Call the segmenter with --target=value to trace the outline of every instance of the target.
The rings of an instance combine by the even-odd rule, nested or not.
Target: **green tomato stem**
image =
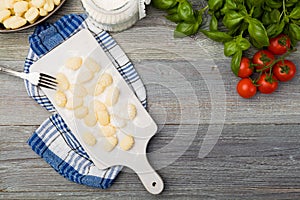
[[[275,64],[280,61],[283,60],[292,53],[298,50],[295,48],[293,49],[292,49],[287,52],[278,58],[273,61],[273,62],[266,66],[261,69],[257,70],[257,72],[261,72],[265,71],[265,70],[270,68],[271,69],[272,69]],[[270,74],[271,72],[272,70],[270,70]]]

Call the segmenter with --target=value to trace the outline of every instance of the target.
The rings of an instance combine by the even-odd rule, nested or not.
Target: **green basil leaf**
[[[285,6],[288,7],[292,7],[296,5],[296,7],[299,3],[299,1],[297,0],[288,0],[287,2],[286,0]]]
[[[289,25],[289,32],[291,36],[292,34],[292,37],[299,41],[300,41],[300,27],[297,25],[292,23],[290,24]]]
[[[221,10],[221,13],[224,14],[228,13],[230,10],[237,10],[238,8],[237,4],[233,1],[235,0],[226,0],[224,6]]]
[[[268,12],[271,12],[272,10],[273,9],[266,5],[263,5],[263,9]]]
[[[262,17],[262,22],[264,25],[268,25],[272,23],[270,16],[270,12],[267,12],[265,11]]]
[[[180,22],[177,26],[174,32],[174,37],[178,38],[179,37],[184,37],[189,36],[194,34],[198,31],[199,25],[197,22],[196,24],[184,22]]]
[[[215,15],[212,15],[210,23],[210,30],[214,31],[218,30],[218,21]]]
[[[273,38],[277,36],[281,33],[282,33],[285,25],[285,23],[283,19],[280,23],[272,24],[268,26],[266,30],[267,32],[267,34],[269,38]]]
[[[179,13],[174,13],[176,14],[171,14],[166,16],[167,19],[173,22],[178,23],[182,21],[178,14]]]
[[[256,47],[268,46],[269,44],[269,39],[265,28],[262,23],[258,20],[254,18],[248,18],[247,21],[249,23],[248,30],[250,36],[255,42]]]
[[[184,21],[191,22],[195,22],[195,18],[193,9],[191,4],[187,1],[183,1],[179,3],[178,7],[178,11],[177,11],[180,18]]]
[[[153,6],[159,9],[166,10],[174,7],[175,5],[176,7],[177,1],[175,0],[152,0],[152,5],[155,5]]]
[[[253,11],[252,16],[254,18],[260,18],[262,15],[264,11],[263,10],[261,6],[257,6],[259,7],[255,7]]]
[[[233,41],[226,42],[224,45],[224,55],[228,57],[231,56],[236,53],[239,49],[237,45],[235,40],[231,40]]]
[[[247,39],[240,37],[238,37],[236,41],[239,48],[244,51],[250,48],[251,44],[250,43]]]
[[[167,13],[170,15],[177,13],[177,7],[173,7],[173,8],[167,10]]]
[[[270,15],[271,23],[275,23],[279,22],[280,18],[280,11],[277,9],[273,9],[270,13]]]
[[[293,20],[292,18],[292,22],[295,24],[300,25],[300,20]]]
[[[242,51],[240,50],[236,52],[233,56],[231,62],[231,68],[233,72],[236,76],[238,76],[238,72],[240,67],[240,64],[242,56]]]
[[[300,6],[298,6],[294,8],[291,12],[289,16],[290,18],[295,19],[300,19]]]
[[[266,0],[265,2],[267,6],[274,9],[278,9],[278,8],[282,7],[282,1],[270,0]]]
[[[215,41],[225,43],[223,42],[227,42],[233,39],[233,37],[228,34],[224,32],[218,31],[214,31],[200,30],[201,32],[209,38]]]
[[[242,20],[243,22],[244,17],[243,15],[235,11],[230,11],[224,16],[223,20],[223,24],[229,29],[235,28],[236,27],[241,24]]]
[[[197,21],[199,25],[201,25],[203,20],[203,16],[204,10],[203,9],[199,10],[197,13],[196,11],[197,17]]]
[[[208,3],[209,9],[212,11],[216,11],[218,10],[223,6],[224,0],[209,0]]]

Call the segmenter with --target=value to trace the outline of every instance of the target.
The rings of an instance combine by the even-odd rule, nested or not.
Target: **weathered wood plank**
[[[165,191],[158,198],[166,199],[171,198],[181,199],[187,197],[229,199],[227,198],[260,199],[285,198],[292,198],[300,195],[300,169],[299,148],[300,141],[298,135],[300,125],[226,125],[218,142],[212,152],[204,159],[198,159],[198,151],[207,126],[199,126],[198,134],[184,154],[168,166],[164,166],[169,159],[176,154],[177,145],[185,145],[186,140],[189,136],[189,131],[197,130],[198,126],[190,125],[185,127],[185,131],[177,133],[186,139],[172,147],[174,151],[165,152],[156,157],[150,156],[150,163],[154,161],[156,167],[166,183]],[[107,190],[101,190],[72,183],[60,176],[40,158],[24,143],[36,127],[5,127],[0,127],[2,139],[1,145],[0,186],[0,196],[4,199],[16,198],[29,199],[34,197],[39,199],[60,197],[61,198],[121,198],[125,195],[134,199],[142,197],[152,199],[157,199],[146,192],[135,175],[130,171],[122,172],[112,187]],[[164,127],[158,135],[154,137],[147,151],[153,152],[164,148],[174,137],[174,133],[178,128],[177,124]]]

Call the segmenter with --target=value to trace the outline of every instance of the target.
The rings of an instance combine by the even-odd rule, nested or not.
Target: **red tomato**
[[[270,51],[266,50],[261,50],[257,51],[254,55],[252,60],[253,64],[257,65],[255,66],[256,70],[259,70],[265,67],[266,66],[270,65],[274,60],[275,58],[274,56]],[[271,69],[266,69],[268,70],[264,70],[264,71],[268,71]]]
[[[288,60],[283,60],[285,61],[281,61],[277,62],[273,68],[273,72],[276,77],[278,80],[283,82],[291,80],[294,77],[296,73],[296,67],[294,63]]]
[[[268,46],[268,50],[272,52],[273,54],[277,55],[281,55],[287,52],[290,48],[291,42],[290,38],[286,35],[285,34],[281,34],[276,37],[271,39],[270,40],[270,45]]]
[[[236,88],[239,95],[244,98],[249,98],[253,97],[256,93],[257,89],[256,87],[249,78],[245,78],[241,79],[238,83]]]
[[[242,78],[246,78],[250,76],[250,74],[251,76],[253,72],[253,68],[251,66],[250,59],[245,57],[242,57],[239,70],[238,72],[238,76]]]
[[[262,74],[260,78],[257,83],[258,85],[258,89],[261,93],[266,94],[270,94],[276,90],[278,86],[278,82],[277,78],[273,75],[270,76],[266,74]]]

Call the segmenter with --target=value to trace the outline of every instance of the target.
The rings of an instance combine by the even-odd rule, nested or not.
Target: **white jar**
[[[95,26],[102,29],[114,32],[122,31],[130,27],[134,24],[140,19],[146,16],[145,9],[145,4],[150,4],[151,0],[82,0],[82,4],[89,16],[88,20]]]

